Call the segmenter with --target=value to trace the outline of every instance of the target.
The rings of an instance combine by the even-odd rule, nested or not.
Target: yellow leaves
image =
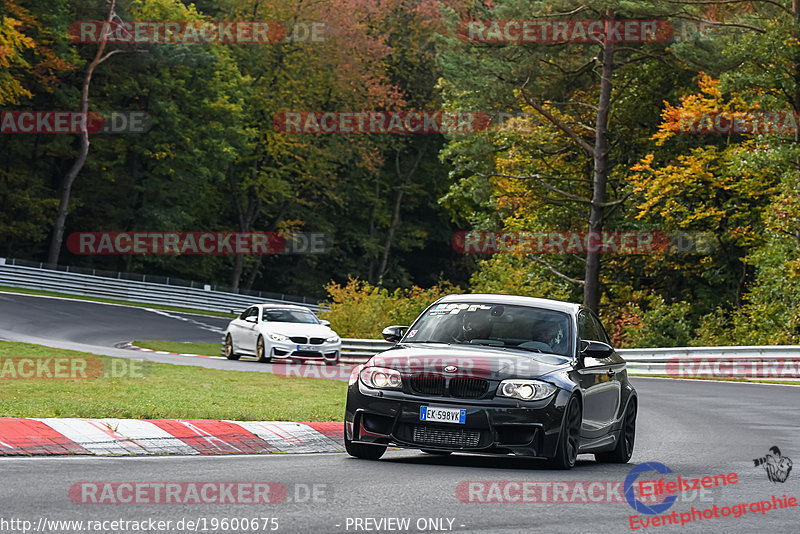
[[[738,95],[734,95],[728,99],[724,99],[719,87],[719,81],[702,72],[698,76],[697,81],[700,92],[681,97],[679,105],[675,106],[665,101],[661,115],[662,121],[657,131],[651,138],[658,146],[662,146],[666,141],[678,133],[694,132],[695,121],[702,117],[718,112],[751,111],[759,109],[758,104],[750,104]]]
[[[702,92],[712,97],[717,101],[721,99],[722,95],[719,89],[719,79],[715,80],[705,73],[701,72],[698,78],[698,84]]]

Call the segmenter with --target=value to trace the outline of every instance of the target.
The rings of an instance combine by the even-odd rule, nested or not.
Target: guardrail
[[[342,338],[341,357],[342,361],[349,363],[364,363],[375,354],[382,351],[387,350],[396,344],[382,340],[359,339],[353,338]]]
[[[786,345],[784,346],[740,346],[692,347],[620,349],[616,351],[626,360],[630,374],[645,375],[664,375],[679,377],[755,378],[792,381],[800,380],[800,345]],[[348,363],[363,363],[374,354],[392,347],[394,343],[378,340],[342,338],[342,360]]]
[[[96,275],[9,264],[0,257],[0,285],[57,292],[75,295],[124,300],[147,304],[157,304],[221,312],[240,311],[255,303],[299,304],[318,312],[321,307],[315,303],[266,298],[258,296],[216,291],[212,291],[210,285],[198,288],[143,281],[113,278]]]

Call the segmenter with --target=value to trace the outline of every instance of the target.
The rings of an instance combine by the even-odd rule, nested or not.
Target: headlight
[[[291,340],[286,336],[281,334],[275,333],[270,333],[269,336],[270,340],[278,342],[288,342]]]
[[[503,380],[499,386],[496,395],[506,397],[519,399],[528,401],[533,400],[540,400],[548,397],[554,393],[557,388],[549,383],[533,380]]]
[[[361,381],[368,387],[379,389],[402,389],[402,382],[400,373],[396,370],[379,367],[366,367],[360,371]]]
[[[331,337],[330,337],[325,340],[328,343],[335,343],[339,341],[339,337],[335,335]]]

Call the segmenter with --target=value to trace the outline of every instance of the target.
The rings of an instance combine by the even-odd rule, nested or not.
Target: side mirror
[[[326,320],[320,320],[320,324],[327,327],[330,327],[330,321]]]
[[[257,323],[257,319],[258,320],[256,316],[249,316],[245,318],[246,323],[247,322],[253,323]]]
[[[580,356],[582,361],[584,357],[589,357],[599,359],[609,358],[614,353],[614,349],[609,345],[603,342],[591,340],[580,340],[581,349]]]
[[[382,332],[382,336],[386,341],[391,342],[397,343],[402,338],[409,327],[407,326],[390,326],[385,328]]]

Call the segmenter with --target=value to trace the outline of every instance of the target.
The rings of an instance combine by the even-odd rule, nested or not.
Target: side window
[[[605,341],[601,335],[597,330],[598,325],[588,311],[583,310],[579,313],[578,320],[579,338],[584,340]]]
[[[596,338],[596,340],[601,341],[610,345],[610,340],[602,324],[595,314],[591,312],[590,317],[595,326],[595,330],[599,337]]]

